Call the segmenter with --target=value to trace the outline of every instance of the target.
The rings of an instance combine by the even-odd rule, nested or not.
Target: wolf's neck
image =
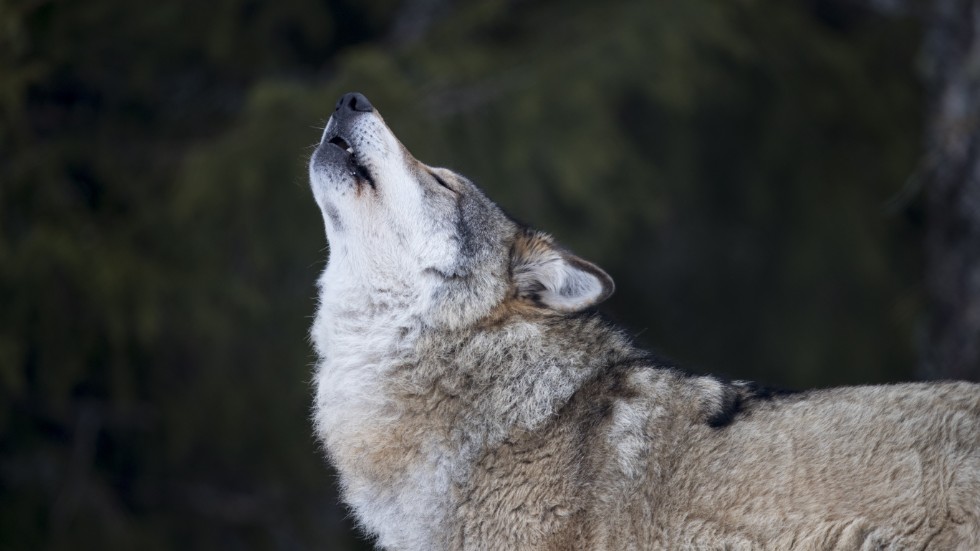
[[[321,289],[321,302],[311,334],[318,353],[315,418],[318,432],[341,475],[345,497],[365,526],[378,535],[381,546],[396,548],[439,548],[441,535],[434,532],[435,527],[444,526],[455,488],[464,483],[481,451],[498,443],[515,431],[532,431],[559,411],[584,381],[631,351],[624,339],[592,317],[561,321],[561,332],[548,323],[515,319],[489,328],[440,331],[424,325],[418,308],[423,298],[409,291],[396,292],[339,285],[326,280]]]
[[[609,327],[596,317],[585,315],[570,319],[543,318],[535,320],[516,318],[493,327],[460,331],[423,333],[418,340],[417,369],[402,374],[403,380],[410,381],[420,397],[429,396],[457,409],[452,429],[470,435],[480,435],[482,445],[493,445],[515,431],[532,431],[554,417],[582,385],[613,364],[621,363],[641,354],[617,331]]]

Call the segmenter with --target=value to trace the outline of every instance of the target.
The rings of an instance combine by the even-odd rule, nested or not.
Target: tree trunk
[[[980,0],[932,0],[927,3],[924,52],[927,111],[925,142],[928,173],[925,194],[926,233],[925,238],[925,280],[929,314],[925,346],[920,367],[920,375],[927,379],[957,379],[980,380]]]

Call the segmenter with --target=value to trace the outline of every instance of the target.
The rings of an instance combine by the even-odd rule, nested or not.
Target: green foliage
[[[886,206],[916,167],[921,100],[912,69],[918,30],[911,23],[775,0],[655,2],[511,2],[483,0],[445,6],[415,39],[393,37],[407,9],[394,2],[166,2],[156,6],[111,0],[68,3],[0,1],[0,411],[0,549],[343,548],[355,545],[308,423],[310,357],[305,335],[314,306],[314,281],[326,258],[322,224],[306,183],[306,159],[338,95],[356,89],[370,97],[405,144],[423,161],[454,168],[473,178],[515,216],[549,232],[614,275],[619,290],[606,309],[646,341],[686,365],[792,387],[879,381],[910,378],[920,298],[916,228],[910,219]]]

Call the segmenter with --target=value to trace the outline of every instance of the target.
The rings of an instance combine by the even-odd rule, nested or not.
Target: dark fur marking
[[[716,377],[724,386],[724,393],[721,405],[719,409],[711,413],[706,422],[711,428],[720,429],[732,424],[740,414],[745,415],[749,414],[753,403],[769,402],[778,399],[804,395],[804,391],[765,387],[755,382],[742,382],[734,383]]]
[[[707,420],[708,426],[717,429],[727,426],[734,422],[736,416],[743,411],[744,402],[744,398],[737,390],[730,386],[725,386],[720,408],[711,415]]]
[[[456,212],[457,218],[456,225],[461,244],[460,253],[463,257],[471,257],[475,255],[479,249],[477,240],[480,236],[473,226],[480,227],[483,222],[479,208],[469,197],[462,195],[458,195],[456,202]],[[475,219],[479,223],[475,225],[471,221]]]

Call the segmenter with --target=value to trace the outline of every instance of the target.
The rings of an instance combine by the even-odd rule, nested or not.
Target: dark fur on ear
[[[533,230],[525,230],[516,238],[512,251],[512,273],[518,296],[541,307],[565,313],[580,311],[596,305],[611,296],[615,288],[612,278],[599,267],[576,256],[556,245],[549,235]]]

